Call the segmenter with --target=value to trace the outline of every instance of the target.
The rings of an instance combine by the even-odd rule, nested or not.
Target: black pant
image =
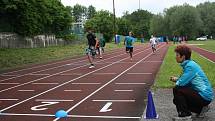
[[[204,100],[198,93],[198,92],[189,87],[181,87],[177,86],[173,88],[173,93],[174,97],[173,102],[176,106],[178,112],[182,112],[187,113],[193,112],[199,114],[201,111],[204,105],[205,106],[211,103],[209,102],[211,101]]]

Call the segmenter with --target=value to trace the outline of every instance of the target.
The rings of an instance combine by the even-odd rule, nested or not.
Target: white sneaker
[[[89,67],[90,69],[95,68],[95,67],[96,66],[92,65]]]
[[[99,58],[102,59],[102,57]]]

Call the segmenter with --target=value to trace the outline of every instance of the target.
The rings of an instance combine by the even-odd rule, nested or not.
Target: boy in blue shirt
[[[173,93],[174,97],[173,102],[176,106],[178,114],[178,117],[173,117],[176,119],[187,119],[191,118],[191,112],[198,114],[195,116],[200,117],[204,117],[204,113],[208,111],[209,110],[209,106],[208,105],[210,104],[214,97],[213,89],[211,86],[210,82],[205,74],[199,65],[191,59],[191,49],[185,45],[178,45],[175,50],[176,56],[176,61],[180,64],[183,69],[183,71],[180,77],[173,77],[175,76],[170,77],[170,81],[176,82],[176,86],[173,89]]]
[[[129,53],[130,55],[130,60],[132,60],[133,47],[134,39],[132,36],[134,34],[131,32],[129,32],[129,36],[126,36],[124,42],[125,47],[126,45],[126,53]]]

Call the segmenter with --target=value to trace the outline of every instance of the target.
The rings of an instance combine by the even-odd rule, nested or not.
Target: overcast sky
[[[164,8],[169,8],[175,5],[184,5],[182,4],[187,3],[190,5],[195,6],[199,4],[199,3],[203,3],[207,1],[214,2],[215,2],[215,0],[115,0],[115,12],[117,17],[119,17],[123,15],[123,12],[128,11],[131,13],[136,10],[139,9],[139,5],[140,5],[140,9],[146,10],[155,14],[163,12]],[[75,4],[79,4],[87,7],[90,5],[94,6],[98,12],[98,10],[107,10],[111,12],[113,11],[113,0],[61,0],[64,6],[74,6]]]

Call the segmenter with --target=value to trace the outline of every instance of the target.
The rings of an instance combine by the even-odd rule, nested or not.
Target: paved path
[[[141,121],[172,121],[172,117],[176,115],[177,115],[177,113],[176,108],[172,101],[173,99],[172,89],[158,89],[151,92],[153,92],[153,96],[154,104],[156,109],[156,113],[159,115],[159,118],[154,120],[147,120],[143,118],[142,117]],[[214,101],[210,104],[211,108],[206,114],[206,117],[204,118],[195,118],[193,114],[193,116],[192,120],[195,121],[215,121],[215,101]],[[146,114],[144,110],[143,117]]]

